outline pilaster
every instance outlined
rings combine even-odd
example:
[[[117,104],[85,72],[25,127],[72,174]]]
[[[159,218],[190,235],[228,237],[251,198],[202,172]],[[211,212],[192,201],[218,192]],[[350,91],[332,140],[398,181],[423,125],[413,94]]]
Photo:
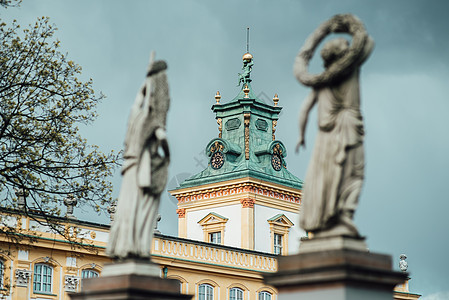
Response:
[[[240,200],[242,205],[241,212],[241,247],[245,249],[254,250],[254,238],[255,240],[254,231],[254,206],[255,200],[252,198],[244,198]]]

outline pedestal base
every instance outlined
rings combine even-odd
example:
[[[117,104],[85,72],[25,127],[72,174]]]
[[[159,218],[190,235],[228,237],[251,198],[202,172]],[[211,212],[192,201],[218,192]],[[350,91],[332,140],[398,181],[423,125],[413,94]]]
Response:
[[[392,271],[391,257],[387,255],[369,253],[365,247],[363,251],[356,249],[362,247],[358,240],[352,242],[341,240],[331,242],[328,246],[329,250],[320,250],[325,243],[324,239],[317,241],[303,241],[304,245],[300,246],[300,253],[296,255],[279,257],[277,273],[265,275],[265,282],[277,288],[279,292],[278,300],[306,299],[361,300],[376,300],[393,299],[393,289],[396,284],[404,282],[408,275],[401,272]],[[345,246],[337,250],[336,243],[343,243]]]
[[[368,252],[367,246],[365,242],[365,238],[361,237],[357,238],[345,236],[334,236],[332,237],[307,239],[309,238],[302,238],[299,248],[299,253],[304,253],[317,252],[329,250],[337,250],[342,249],[351,250],[355,250],[363,252]]]
[[[160,267],[156,264],[152,263],[149,259],[143,260],[138,260],[132,259],[130,260],[126,260],[122,262],[112,263],[106,264],[103,269],[102,273],[102,277],[114,276],[121,275],[132,275],[130,274],[148,276],[160,277]]]
[[[193,297],[190,295],[181,294],[179,281],[172,279],[163,279],[159,277],[159,267],[156,265],[147,261],[135,261],[125,261],[125,262],[106,265],[101,276],[101,277],[85,279],[82,280],[82,292],[70,295],[71,300],[154,300],[158,299],[175,300],[187,300]]]

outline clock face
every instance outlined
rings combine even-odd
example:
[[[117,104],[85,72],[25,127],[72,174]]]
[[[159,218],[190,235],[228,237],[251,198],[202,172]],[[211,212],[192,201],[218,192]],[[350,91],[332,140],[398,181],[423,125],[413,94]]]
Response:
[[[223,166],[224,162],[224,157],[222,152],[218,151],[214,153],[211,158],[211,165],[213,169],[219,169]]]
[[[279,171],[280,171],[282,166],[282,162],[280,156],[277,154],[273,154],[271,159],[271,163],[274,170]]]

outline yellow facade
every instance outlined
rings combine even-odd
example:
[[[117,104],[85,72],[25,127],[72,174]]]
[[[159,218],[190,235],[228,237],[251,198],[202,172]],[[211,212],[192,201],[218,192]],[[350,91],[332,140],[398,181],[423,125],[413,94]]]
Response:
[[[18,244],[1,235],[0,244],[1,249],[0,260],[4,264],[3,275],[3,291],[4,299],[17,300],[35,299],[42,300],[69,300],[68,293],[80,290],[83,271],[92,271],[101,274],[104,264],[111,261],[104,253],[109,226],[70,219],[65,219],[64,228],[78,234],[77,240],[80,244],[74,246],[57,234],[48,232],[48,227],[42,225],[38,226],[33,225],[33,218],[17,215],[10,218],[10,226],[15,226],[23,236]],[[241,293],[243,300],[258,300],[261,292],[268,299],[277,299],[277,290],[263,282],[263,274],[277,271],[277,255],[193,240],[155,234],[152,247],[153,261],[161,266],[161,277],[176,279],[180,281],[180,289],[182,293],[194,295],[193,299],[199,299],[199,292],[212,293],[214,299],[230,299],[231,293]],[[36,269],[39,265],[51,269],[51,287],[49,292],[37,291],[34,286],[36,279]],[[417,299],[421,296],[408,292],[408,282],[397,287],[394,296],[396,300]],[[35,240],[31,241],[25,237],[31,237]]]
[[[13,235],[0,235],[0,258],[3,265],[3,272],[2,276],[3,288],[1,292],[5,299],[17,300],[34,299],[70,300],[68,293],[78,291],[80,287],[80,280],[83,275],[101,274],[102,268],[105,263],[111,260],[103,254],[106,244],[104,237],[107,237],[109,226],[67,219],[61,224],[61,228],[72,233],[73,240],[79,242],[76,244],[70,243],[60,235],[52,232],[45,222],[36,215],[26,217],[20,214],[2,214],[2,218],[7,218],[10,227],[15,227],[17,234]]]

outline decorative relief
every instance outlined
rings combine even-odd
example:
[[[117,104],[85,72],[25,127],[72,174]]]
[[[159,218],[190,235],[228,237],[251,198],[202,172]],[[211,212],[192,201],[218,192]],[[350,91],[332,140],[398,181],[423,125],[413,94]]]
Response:
[[[219,141],[215,141],[214,145],[210,148],[210,152],[214,153],[219,151],[223,151],[224,147]]]
[[[18,269],[15,271],[16,285],[16,286],[21,287],[27,287],[28,285],[29,280],[31,277],[32,271],[24,269]]]
[[[258,130],[267,131],[268,127],[268,123],[265,120],[261,119],[257,119],[255,123],[255,125]]]
[[[249,160],[249,133],[250,117],[250,113],[244,113],[244,120],[245,130],[244,134],[245,138],[245,159],[248,160]]]
[[[274,142],[275,138],[275,135],[277,123],[277,120],[273,120],[272,123],[272,139]]]
[[[219,136],[217,137],[222,138],[222,119],[220,118],[218,118],[217,121],[219,133]]]
[[[277,171],[279,171],[282,167],[286,168],[286,166],[285,161],[281,158],[283,157],[283,153],[282,148],[278,142],[273,148],[273,152],[271,161],[273,168]]]
[[[249,198],[243,198],[245,199],[241,199],[242,208],[252,208],[254,207],[255,199]]]
[[[182,209],[177,209],[176,212],[178,214],[178,218],[184,218],[185,216],[185,210],[186,212],[185,208],[180,208]]]
[[[281,147],[279,143],[277,143],[273,148],[273,154],[277,154],[281,156],[282,156],[283,152]]]
[[[65,275],[65,291],[70,292],[76,292],[78,287],[79,281],[80,283],[80,278],[76,276],[70,275]]]
[[[248,192],[252,193],[266,196],[277,199],[300,204],[302,196],[302,194],[287,192],[274,188],[270,188],[254,183],[243,183],[241,184],[231,185],[227,187],[218,187],[213,189],[191,192],[175,195],[179,203],[183,203],[205,199],[220,197],[235,194],[248,193]],[[178,212],[180,210],[186,210],[184,209],[179,209],[177,211],[179,217],[184,217],[185,212]]]
[[[231,118],[233,119],[229,119],[225,124],[226,130],[230,131],[233,130],[238,129],[240,127],[241,123],[240,119],[236,118]]]

